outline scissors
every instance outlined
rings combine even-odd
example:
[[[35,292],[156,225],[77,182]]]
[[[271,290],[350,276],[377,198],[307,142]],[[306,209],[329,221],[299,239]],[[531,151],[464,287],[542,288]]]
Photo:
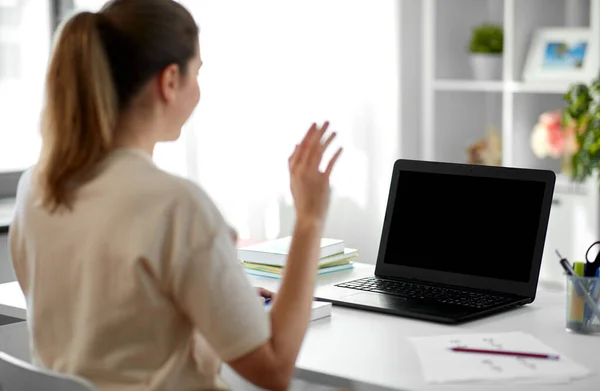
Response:
[[[586,262],[584,270],[584,277],[595,277],[600,267],[600,250],[595,258],[593,262],[590,262],[589,258],[588,258],[590,250],[596,245],[600,245],[600,241],[596,241],[590,245],[586,252],[585,256]]]

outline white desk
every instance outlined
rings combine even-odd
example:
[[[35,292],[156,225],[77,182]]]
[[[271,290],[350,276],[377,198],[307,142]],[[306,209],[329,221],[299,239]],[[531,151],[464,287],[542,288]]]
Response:
[[[565,298],[564,293],[539,289],[535,302],[519,309],[458,326],[450,326],[343,308],[334,306],[332,317],[312,322],[297,362],[298,376],[309,381],[322,382],[358,390],[525,390],[529,391],[546,390],[600,390],[600,336],[587,336],[571,334],[565,331]],[[452,386],[430,385],[424,382],[417,356],[407,337],[458,333],[503,332],[520,330],[532,334],[540,340],[595,372],[591,377],[562,385],[525,384],[485,386],[481,383],[472,385],[460,384]],[[353,270],[319,276],[317,291],[328,284],[373,275],[374,266],[360,264]],[[251,277],[252,283],[275,291],[280,281],[266,278]]]
[[[324,383],[359,390],[503,390],[507,389],[532,391],[551,390],[600,390],[600,336],[585,336],[566,333],[564,327],[565,296],[560,292],[540,290],[534,303],[523,308],[459,326],[448,326],[386,315],[335,307],[331,317],[312,322],[297,363],[297,376],[311,382]],[[480,383],[474,385],[460,384],[452,386],[428,385],[423,381],[417,356],[406,337],[458,333],[501,332],[520,330],[529,333],[595,372],[593,376],[564,385],[522,384],[511,386],[506,384],[485,386]],[[25,301],[17,283],[0,284],[0,313],[25,319]],[[346,271],[319,276],[317,288],[349,279],[372,275],[374,266],[358,264],[354,270]],[[276,291],[280,280],[250,277],[251,283]]]
[[[4,315],[26,320],[26,300],[17,281],[0,284],[0,315]]]

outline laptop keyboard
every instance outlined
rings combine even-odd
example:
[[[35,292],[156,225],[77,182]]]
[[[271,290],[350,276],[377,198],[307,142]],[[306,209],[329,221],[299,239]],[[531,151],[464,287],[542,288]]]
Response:
[[[429,285],[418,284],[402,281],[381,279],[373,277],[369,277],[334,285],[339,287],[392,295],[408,298],[432,300],[443,303],[463,306],[480,309],[495,306],[507,302],[509,299],[505,297],[495,295]]]

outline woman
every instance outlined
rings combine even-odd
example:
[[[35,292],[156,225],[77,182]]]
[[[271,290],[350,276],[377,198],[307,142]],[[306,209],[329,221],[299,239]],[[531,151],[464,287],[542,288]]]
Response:
[[[224,388],[217,372],[222,361],[257,386],[280,391],[288,386],[309,319],[321,236],[328,206],[329,175],[342,149],[337,151],[324,172],[318,171],[322,156],[335,134],[325,137],[327,123],[320,127],[313,124],[288,161],[297,217],[286,273],[270,313],[266,313],[254,289],[249,284],[237,262],[232,232],[206,193],[192,183],[159,170],[150,160],[156,142],[175,140],[200,98],[197,74],[202,64],[199,52],[198,29],[191,15],[173,0],[117,0],[109,3],[98,13],[78,13],[64,24],[54,46],[47,76],[47,94],[43,117],[43,146],[39,162],[22,176],[18,189],[16,214],[9,234],[12,258],[19,282],[27,298],[32,358],[37,365],[90,379],[100,390],[191,390]]]

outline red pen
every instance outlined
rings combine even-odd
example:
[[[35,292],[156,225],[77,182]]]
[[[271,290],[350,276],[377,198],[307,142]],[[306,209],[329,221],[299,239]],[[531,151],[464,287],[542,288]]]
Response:
[[[554,360],[559,360],[559,355],[522,352],[499,350],[474,349],[466,348],[456,347],[454,348],[450,348],[450,350],[457,352],[477,353],[484,354],[505,355],[510,356],[530,358],[534,358]]]

